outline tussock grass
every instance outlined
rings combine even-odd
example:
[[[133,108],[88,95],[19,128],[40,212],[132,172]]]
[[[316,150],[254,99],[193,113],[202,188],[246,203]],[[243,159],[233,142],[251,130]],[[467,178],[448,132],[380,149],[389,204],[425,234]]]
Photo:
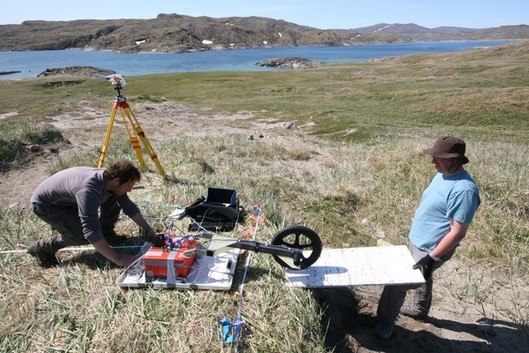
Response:
[[[527,279],[529,258],[529,204],[527,155],[529,155],[526,92],[527,83],[519,77],[527,72],[526,52],[497,60],[484,51],[470,56],[414,56],[397,61],[330,65],[309,72],[180,74],[149,77],[135,77],[127,80],[130,97],[153,98],[204,108],[203,113],[250,111],[271,121],[295,121],[305,132],[286,131],[273,138],[251,140],[240,134],[194,138],[180,138],[167,142],[151,141],[172,182],[163,182],[147,158],[142,181],[132,194],[158,230],[165,226],[163,217],[176,205],[187,205],[206,192],[207,186],[236,188],[242,206],[249,207],[258,201],[267,220],[260,228],[256,239],[267,242],[281,228],[298,222],[316,230],[327,247],[373,246],[379,237],[396,244],[405,244],[411,219],[422,193],[435,171],[428,158],[420,153],[438,137],[449,133],[466,139],[470,163],[467,167],[480,186],[482,204],[457,257],[466,264],[499,270],[506,278]],[[235,347],[221,344],[218,318],[236,319],[242,268],[237,271],[231,292],[142,289],[122,290],[114,282],[121,271],[89,251],[59,254],[65,266],[41,271],[27,255],[9,254],[0,256],[1,279],[0,296],[4,304],[0,310],[0,351],[144,352],[163,351],[200,352],[231,352]],[[325,352],[325,325],[316,295],[310,291],[288,289],[282,281],[283,271],[268,254],[253,254],[242,309],[246,324],[240,349],[249,352]],[[0,83],[27,97],[49,95],[39,108],[29,98],[27,107],[0,99],[4,112],[19,111],[18,119],[32,119],[40,121],[57,110],[55,105],[69,92],[69,101],[91,98],[95,104],[107,104],[109,87],[96,80],[85,80],[74,85],[39,88],[36,80]],[[0,207],[1,249],[13,249],[18,244],[27,244],[51,230],[27,210]],[[454,297],[482,304],[485,317],[494,316],[488,308],[501,299],[492,289],[501,286],[502,277],[485,281],[476,273],[466,272],[468,278],[453,288]],[[525,292],[514,290],[509,306],[494,309],[525,329],[529,321]],[[99,155],[98,148],[51,164],[50,173],[75,165],[92,165]],[[106,163],[125,158],[135,158],[126,139],[115,138],[109,150]],[[125,233],[138,237],[137,229],[124,219],[120,224]],[[243,229],[239,228],[231,235],[238,236]]]

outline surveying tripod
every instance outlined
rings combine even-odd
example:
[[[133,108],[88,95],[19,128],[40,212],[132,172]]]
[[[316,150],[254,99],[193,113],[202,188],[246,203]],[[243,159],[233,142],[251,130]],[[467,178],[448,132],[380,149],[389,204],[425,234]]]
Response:
[[[119,109],[132,146],[137,156],[140,166],[144,167],[144,161],[139,140],[141,141],[148,152],[160,175],[165,178],[166,174],[145,134],[127,102],[126,97],[121,93],[122,85],[118,83],[112,84],[117,91],[116,99],[113,104],[109,123],[107,128],[104,142],[99,159],[98,165],[99,169],[103,166],[116,114]]]

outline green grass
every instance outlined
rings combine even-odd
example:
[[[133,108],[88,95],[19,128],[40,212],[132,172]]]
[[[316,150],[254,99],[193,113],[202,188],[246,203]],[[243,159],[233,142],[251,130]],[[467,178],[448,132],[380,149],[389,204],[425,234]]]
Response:
[[[416,56],[367,63],[331,64],[312,71],[228,73],[190,73],[127,78],[125,92],[131,102],[172,102],[192,107],[204,115],[245,111],[253,112],[255,118],[271,121],[294,121],[304,132],[284,132],[289,140],[271,139],[249,140],[242,134],[198,138],[182,137],[166,142],[152,141],[161,162],[173,182],[163,182],[148,159],[140,187],[131,193],[158,229],[165,225],[160,219],[174,204],[187,205],[210,186],[235,188],[246,208],[259,201],[267,220],[257,234],[258,240],[269,241],[278,229],[296,223],[312,227],[321,237],[325,247],[374,246],[379,236],[395,244],[405,244],[411,219],[422,192],[435,172],[430,160],[420,153],[441,135],[452,134],[466,139],[470,162],[468,169],[478,182],[483,203],[456,258],[463,263],[461,276],[468,276],[468,282],[454,283],[450,290],[456,299],[495,306],[498,301],[493,290],[502,286],[507,277],[525,281],[529,275],[529,229],[528,154],[529,107],[527,102],[529,57],[522,44],[508,49],[479,51],[471,53]],[[122,290],[114,283],[120,271],[93,253],[61,253],[66,266],[41,271],[27,255],[0,255],[3,306],[0,310],[0,351],[143,352],[169,351],[196,352],[233,352],[233,347],[220,343],[218,318],[234,319],[237,311],[238,282],[231,291]],[[244,297],[243,313],[247,323],[240,349],[250,352],[325,352],[322,310],[311,291],[289,290],[282,281],[283,271],[267,254],[254,254]],[[0,82],[0,115],[16,111],[19,115],[5,117],[3,137],[15,142],[32,140],[6,123],[13,121],[28,123],[26,129],[40,136],[47,135],[39,130],[51,115],[75,110],[76,102],[88,100],[97,107],[106,107],[114,89],[101,79],[42,79]],[[49,233],[49,229],[27,210],[2,207],[0,211],[0,248],[8,250]],[[518,289],[507,307],[498,306],[492,316],[502,315],[526,330],[529,322],[528,305],[524,290]],[[55,159],[50,165],[50,173],[73,165],[92,164],[98,157],[98,145],[91,150],[69,159]],[[116,139],[106,162],[134,157],[126,139]],[[474,267],[494,269],[502,274],[486,285],[470,270]],[[125,220],[119,223],[123,230],[135,236],[138,230]],[[240,267],[234,281],[240,281]],[[233,122],[245,127],[246,121]]]
[[[45,124],[39,124],[37,125],[26,122],[22,123],[8,122],[0,122],[0,171],[5,171],[21,165],[32,159],[32,154],[40,154],[40,150],[32,152],[27,147],[33,145],[58,144],[67,143],[60,130],[51,125]]]

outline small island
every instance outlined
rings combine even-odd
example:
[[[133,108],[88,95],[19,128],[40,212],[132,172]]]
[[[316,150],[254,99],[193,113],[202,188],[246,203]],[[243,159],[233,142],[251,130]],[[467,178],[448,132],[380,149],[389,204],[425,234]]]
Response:
[[[72,67],[58,68],[49,68],[37,75],[37,77],[56,76],[75,76],[90,77],[103,78],[109,75],[115,74],[116,72],[112,70],[103,69],[90,66],[70,66]]]
[[[3,75],[7,75],[19,73],[22,71],[0,71],[0,76]]]
[[[310,69],[318,67],[318,63],[312,61],[304,58],[292,57],[286,57],[284,58],[273,58],[257,62],[256,65],[264,67],[276,67],[290,69]]]

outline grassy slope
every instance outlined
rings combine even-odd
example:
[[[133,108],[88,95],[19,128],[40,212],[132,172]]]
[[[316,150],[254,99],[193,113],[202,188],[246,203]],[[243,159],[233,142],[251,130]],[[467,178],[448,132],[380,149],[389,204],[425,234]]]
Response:
[[[251,111],[259,118],[292,121],[309,129],[316,139],[295,135],[291,146],[247,141],[244,135],[181,140],[155,146],[166,169],[175,175],[194,182],[159,184],[154,173],[147,175],[147,189],[136,191],[135,198],[145,200],[154,214],[164,214],[159,205],[171,204],[174,194],[184,203],[192,201],[208,184],[237,188],[245,204],[259,199],[269,220],[258,235],[264,241],[282,226],[298,222],[316,229],[328,247],[374,245],[373,231],[383,232],[392,243],[405,243],[410,219],[422,191],[432,175],[432,166],[417,153],[441,134],[456,134],[467,140],[471,163],[469,167],[480,185],[483,203],[464,248],[459,252],[461,260],[498,267],[511,276],[527,277],[529,238],[527,168],[529,118],[528,87],[529,55],[525,44],[470,53],[417,56],[367,63],[327,65],[321,69],[302,72],[250,73],[192,73],[128,78],[127,95],[136,101],[170,101],[206,109],[205,113]],[[119,272],[94,255],[81,256],[79,261],[58,269],[42,271],[27,257],[10,255],[0,257],[2,274],[0,344],[0,351],[45,351],[51,349],[80,352],[111,351],[232,351],[219,343],[216,319],[225,316],[235,318],[238,292],[178,291],[122,291],[113,283]],[[269,256],[254,256],[243,311],[250,325],[242,344],[246,351],[273,352],[323,352],[317,305],[309,292],[288,290],[281,281],[282,271]],[[0,114],[16,111],[20,114],[5,120],[46,122],[46,116],[74,110],[79,99],[107,107],[109,85],[99,80],[56,78],[0,82]],[[2,249],[11,248],[17,243],[26,244],[48,229],[25,210],[1,209]],[[508,314],[513,322],[528,324],[528,313],[512,310]],[[78,255],[66,255],[67,261]]]

